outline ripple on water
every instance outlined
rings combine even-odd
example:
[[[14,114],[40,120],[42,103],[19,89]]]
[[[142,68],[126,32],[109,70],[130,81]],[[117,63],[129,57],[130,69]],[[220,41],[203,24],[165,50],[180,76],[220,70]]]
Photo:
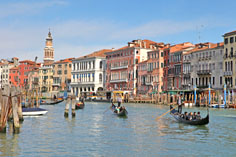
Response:
[[[125,104],[129,113],[127,118],[120,118],[113,114],[108,108],[111,104],[103,103],[94,103],[86,102],[85,110],[76,110],[76,118],[64,118],[63,114],[65,105],[64,103],[53,106],[41,106],[49,111],[46,116],[38,117],[26,117],[22,125],[20,135],[4,134],[0,134],[0,156],[200,156],[236,156],[236,138],[235,134],[236,130],[235,121],[236,110],[220,110],[210,109],[210,123],[206,126],[191,126],[178,123],[168,114],[156,121],[155,118],[163,114],[169,109],[168,106],[161,106],[150,104]],[[203,115],[207,113],[205,108],[185,108],[186,111],[200,110]]]

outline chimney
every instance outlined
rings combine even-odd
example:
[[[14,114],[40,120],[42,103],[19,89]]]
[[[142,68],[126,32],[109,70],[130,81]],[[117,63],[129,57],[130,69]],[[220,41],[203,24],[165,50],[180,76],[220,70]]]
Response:
[[[144,41],[143,40],[144,46],[144,48],[148,48],[146,46],[146,42]]]

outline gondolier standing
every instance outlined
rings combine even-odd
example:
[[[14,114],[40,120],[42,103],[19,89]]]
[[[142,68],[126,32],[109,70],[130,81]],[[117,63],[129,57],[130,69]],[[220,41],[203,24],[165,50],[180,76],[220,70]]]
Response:
[[[178,112],[181,113],[182,113],[182,100],[180,95],[178,98]]]
[[[119,108],[122,102],[122,98],[120,94],[118,98],[117,97],[118,106]]]

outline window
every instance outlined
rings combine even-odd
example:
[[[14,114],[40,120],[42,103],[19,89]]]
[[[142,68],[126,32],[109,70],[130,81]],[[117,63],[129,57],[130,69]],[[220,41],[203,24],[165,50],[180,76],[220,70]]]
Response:
[[[164,64],[162,62],[161,64],[161,68],[163,68]]]
[[[234,42],[234,38],[232,37],[230,37],[230,43],[233,43]]]
[[[99,74],[99,81],[101,84],[102,80],[102,74]]]
[[[213,86],[215,83],[215,77],[213,77]]]
[[[59,69],[57,72],[58,75],[61,75],[62,73],[61,69],[60,71]]]
[[[161,57],[165,56],[164,55],[162,51],[161,53]]]
[[[220,77],[220,85],[222,85],[222,77]]]
[[[102,61],[100,61],[100,69],[102,69],[102,65],[103,65]]]
[[[228,38],[225,38],[224,43],[227,44],[228,44]]]
[[[67,74],[67,70],[64,70],[64,74]]]
[[[196,86],[198,84],[197,77],[196,79]]]

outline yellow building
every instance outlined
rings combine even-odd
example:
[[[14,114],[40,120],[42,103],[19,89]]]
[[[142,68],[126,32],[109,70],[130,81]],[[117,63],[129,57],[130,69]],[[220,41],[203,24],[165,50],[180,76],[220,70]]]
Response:
[[[44,63],[43,67],[39,68],[39,89],[41,93],[48,93],[52,92],[53,76],[53,71],[52,64],[45,65]]]
[[[53,81],[52,88],[53,86],[53,91],[63,91],[65,89],[66,85],[66,83],[70,84],[71,80],[71,75],[72,63],[72,59],[75,59],[73,58],[67,58],[69,59],[65,59],[55,62],[53,65]]]
[[[224,61],[223,65],[224,75],[224,82],[227,86],[227,88],[232,89],[235,87],[236,83],[236,73],[234,69],[235,67],[236,69],[236,52],[235,54],[236,48],[236,31],[233,31],[231,32],[226,33],[223,35],[224,39]]]

